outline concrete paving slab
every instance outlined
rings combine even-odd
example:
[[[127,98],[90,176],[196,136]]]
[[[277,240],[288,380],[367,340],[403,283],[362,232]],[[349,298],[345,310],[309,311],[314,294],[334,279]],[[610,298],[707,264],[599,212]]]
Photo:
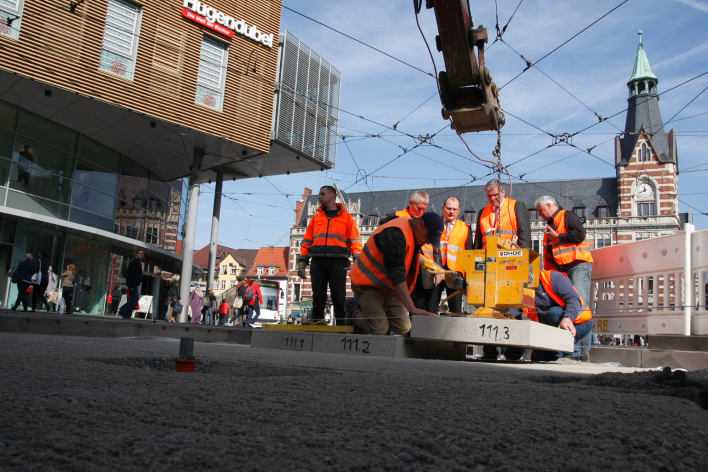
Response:
[[[304,332],[277,331],[271,330],[261,330],[257,329],[253,331],[251,339],[251,346],[255,348],[268,349],[274,349],[294,351],[313,351],[313,334]]]
[[[694,335],[690,336],[674,335],[649,335],[649,341],[652,349],[686,351],[699,351],[708,352],[708,336],[700,336]]]
[[[573,352],[573,337],[570,332],[527,320],[520,320],[479,317],[453,317],[413,316],[412,320],[411,337],[449,341],[472,344],[491,344],[499,346],[514,346],[535,349],[569,352]]]

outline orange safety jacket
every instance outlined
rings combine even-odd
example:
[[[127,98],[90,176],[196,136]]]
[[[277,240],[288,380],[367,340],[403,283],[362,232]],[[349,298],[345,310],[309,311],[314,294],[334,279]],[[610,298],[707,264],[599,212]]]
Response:
[[[513,240],[514,237],[518,237],[518,225],[515,212],[516,200],[505,198],[500,207],[500,213],[501,227],[498,236],[506,240]],[[496,221],[494,221],[494,211],[491,205],[487,205],[480,216],[479,224],[482,236],[483,249],[487,249],[487,240],[489,236],[493,234],[497,226]]]
[[[457,253],[464,250],[469,232],[469,228],[466,223],[458,219],[455,223],[449,235],[444,230],[441,236],[440,247],[440,251],[442,258],[442,265],[447,268],[464,274],[466,272],[457,264]],[[428,243],[423,246],[421,251],[424,256],[434,262],[433,249],[432,245]]]
[[[397,212],[396,211],[396,216],[401,217],[403,217],[412,218],[408,210],[408,208],[404,209]]]
[[[348,257],[350,252],[354,255],[359,254],[363,248],[361,236],[355,220],[344,208],[342,204],[336,204],[339,211],[336,216],[329,218],[322,207],[319,207],[317,212],[312,218],[307,228],[302,242],[301,257]]]
[[[547,293],[557,304],[563,308],[565,308],[566,303],[553,291],[551,278],[552,270],[544,270],[540,272],[540,280],[543,285],[543,287]],[[581,324],[591,319],[592,319],[592,312],[581,296],[579,296],[581,304],[581,307],[579,312],[574,321],[573,319],[574,324]]]
[[[384,265],[383,254],[376,245],[375,236],[385,229],[393,227],[400,228],[405,236],[406,246],[405,262],[406,278],[409,294],[413,291],[419,271],[418,255],[415,249],[415,240],[413,230],[410,224],[411,219],[403,218],[397,218],[377,228],[372,234],[350,272],[351,281],[353,286],[369,286],[378,288],[387,293],[394,292],[394,287],[388,276],[387,271]]]
[[[592,263],[593,259],[590,250],[590,245],[587,238],[580,244],[570,243],[563,243],[556,241],[551,244],[547,236],[544,236],[544,269],[548,270],[560,266],[566,265],[579,260]],[[567,232],[565,214],[567,210],[560,210],[553,219],[553,225],[557,227],[558,236]]]

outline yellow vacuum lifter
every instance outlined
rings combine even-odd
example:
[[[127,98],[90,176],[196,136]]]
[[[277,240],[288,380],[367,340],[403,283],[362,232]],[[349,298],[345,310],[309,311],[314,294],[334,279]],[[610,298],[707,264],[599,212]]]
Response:
[[[512,316],[506,314],[510,308],[535,308],[534,298],[535,288],[539,285],[540,255],[531,249],[512,248],[510,242],[494,236],[488,236],[487,241],[488,248],[481,250],[461,251],[457,253],[457,262],[465,270],[467,286],[466,293],[461,289],[441,302],[440,308],[449,299],[464,293],[468,305],[473,305],[478,307],[474,314],[466,316],[480,316],[504,318]],[[447,283],[454,286],[454,271],[445,270],[427,258],[421,257],[420,260],[422,268],[433,274],[443,276]],[[446,314],[458,315],[444,311]]]

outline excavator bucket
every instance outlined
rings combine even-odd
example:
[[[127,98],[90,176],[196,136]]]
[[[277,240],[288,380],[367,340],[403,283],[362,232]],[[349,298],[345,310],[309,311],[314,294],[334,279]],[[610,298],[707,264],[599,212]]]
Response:
[[[484,45],[488,40],[487,30],[483,26],[473,29],[472,19],[468,10],[466,0],[427,0],[426,7],[434,7],[439,34],[436,38],[437,49],[442,52],[447,70],[440,72],[438,77],[443,105],[442,114],[444,119],[452,119],[453,127],[460,133],[484,131],[499,131],[506,121],[499,103],[497,87],[484,63]],[[474,51],[476,45],[479,56],[479,64]]]

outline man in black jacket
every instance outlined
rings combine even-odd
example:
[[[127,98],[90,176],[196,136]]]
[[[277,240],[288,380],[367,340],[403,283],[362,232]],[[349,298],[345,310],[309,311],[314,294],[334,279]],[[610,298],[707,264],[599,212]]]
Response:
[[[126,281],[125,283],[129,290],[129,294],[127,302],[118,310],[124,319],[130,319],[135,305],[138,301],[140,297],[140,287],[142,280],[143,270],[141,261],[144,255],[144,251],[140,250],[135,254],[135,258],[130,263],[125,274]]]

